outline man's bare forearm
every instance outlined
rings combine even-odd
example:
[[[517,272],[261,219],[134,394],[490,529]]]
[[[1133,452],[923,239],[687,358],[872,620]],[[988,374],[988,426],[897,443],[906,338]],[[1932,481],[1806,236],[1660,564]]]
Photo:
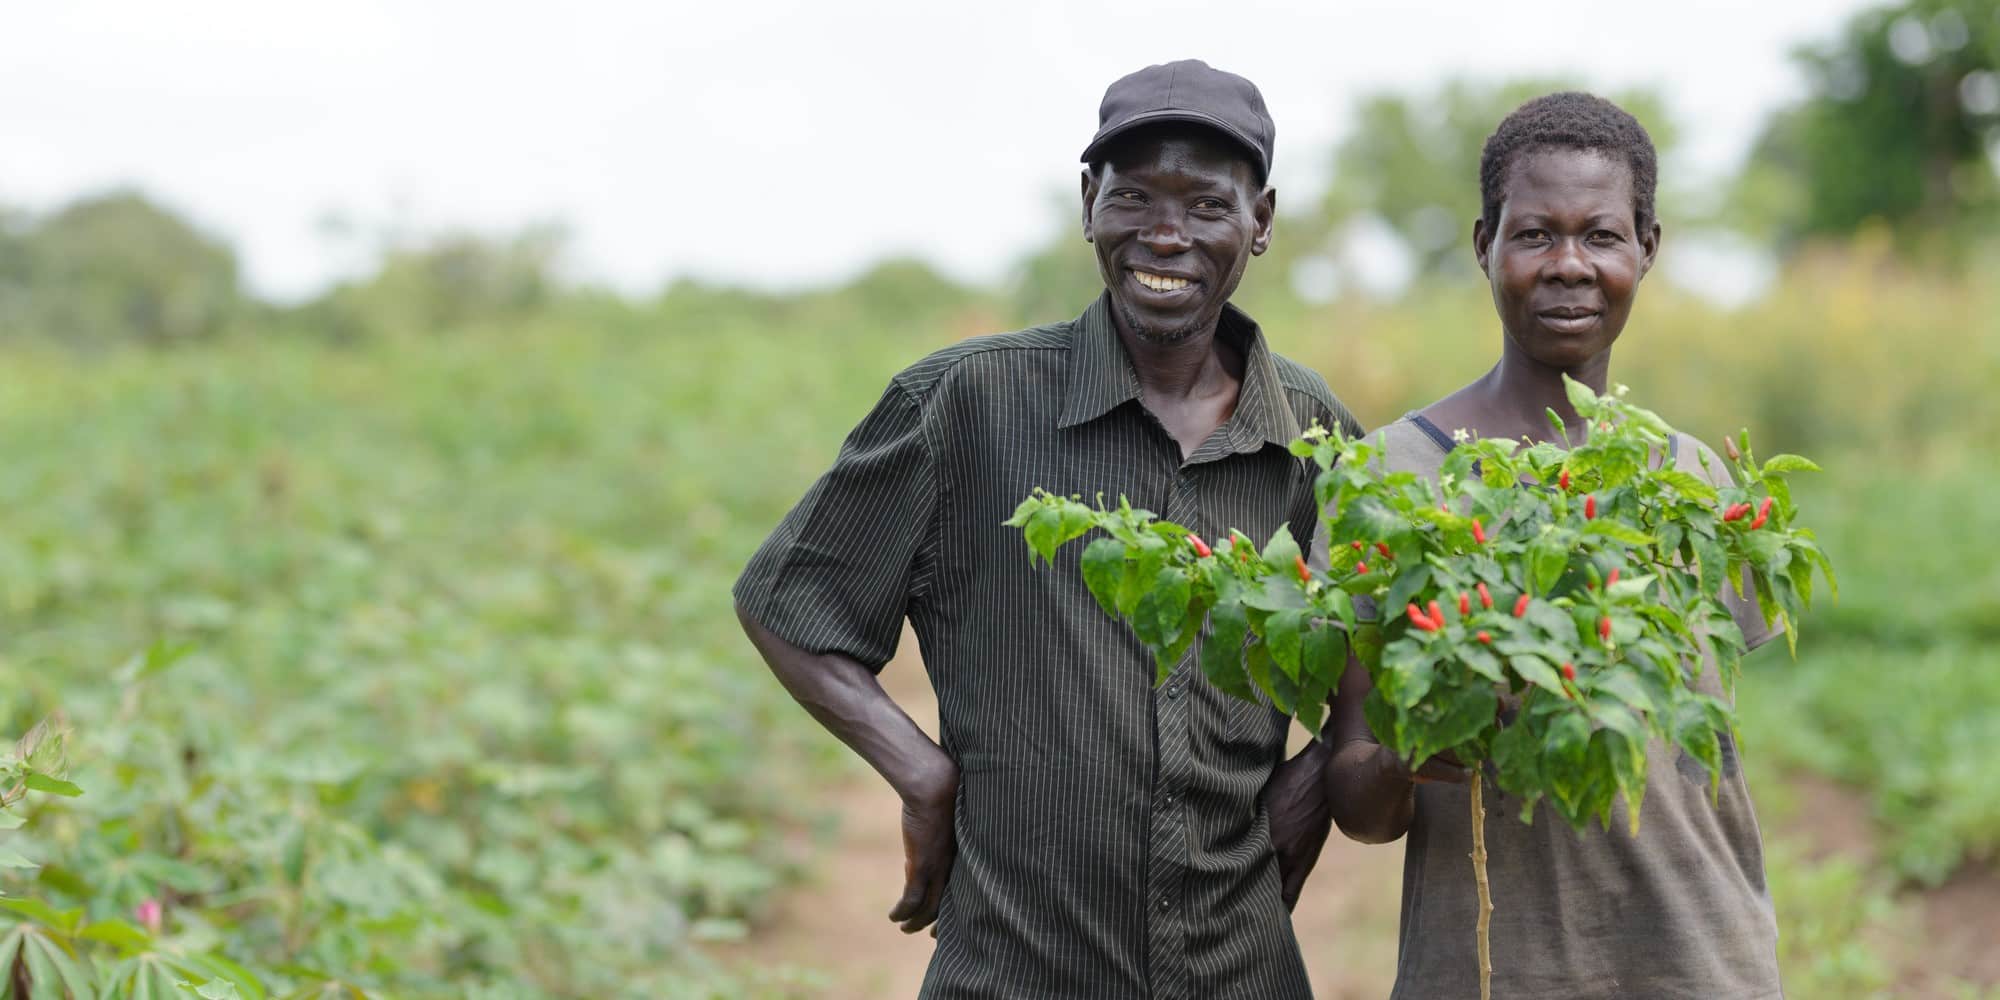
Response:
[[[794,645],[766,629],[739,605],[736,611],[745,632],[783,686],[821,725],[871,765],[906,802],[937,804],[955,794],[958,770],[947,754],[886,693],[872,671],[851,657],[835,653],[813,653]]]

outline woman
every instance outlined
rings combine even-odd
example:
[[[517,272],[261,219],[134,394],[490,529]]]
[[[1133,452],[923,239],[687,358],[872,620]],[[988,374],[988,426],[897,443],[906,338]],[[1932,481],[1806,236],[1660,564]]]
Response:
[[[1759,830],[1727,734],[1719,801],[1711,803],[1705,772],[1670,748],[1653,745],[1639,833],[1594,826],[1579,834],[1543,805],[1531,826],[1518,822],[1518,803],[1488,801],[1486,831],[1492,892],[1493,995],[1497,998],[1758,998],[1779,996],[1774,917],[1765,884]],[[1474,228],[1474,248],[1504,330],[1499,361],[1475,382],[1379,431],[1390,468],[1435,476],[1458,431],[1486,437],[1551,440],[1548,409],[1564,416],[1572,440],[1584,431],[1561,386],[1564,373],[1604,393],[1611,354],[1658,249],[1661,231],[1653,210],[1657,160],[1650,138],[1634,117],[1602,98],[1571,92],[1537,98],[1509,115],[1485,144],[1481,165],[1482,213]],[[1433,760],[1414,775],[1373,739],[1360,707],[1370,688],[1365,671],[1350,663],[1334,709],[1328,788],[1337,823],[1353,839],[1382,843],[1407,834],[1396,999],[1477,996],[1476,904],[1464,773]],[[1668,460],[1713,482],[1727,475],[1720,461],[1693,439],[1680,435]],[[1755,610],[1725,594],[1752,649],[1772,637]],[[1715,692],[1716,672],[1711,663],[1701,684]]]

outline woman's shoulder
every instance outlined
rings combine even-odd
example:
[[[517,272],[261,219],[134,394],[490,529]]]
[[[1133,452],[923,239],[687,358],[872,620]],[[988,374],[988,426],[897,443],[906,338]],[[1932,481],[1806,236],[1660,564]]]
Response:
[[[1449,450],[1448,438],[1443,444],[1437,440],[1436,433],[1419,414],[1413,412],[1369,432],[1366,438],[1382,450],[1383,460],[1389,471],[1411,471],[1426,474],[1435,474]]]

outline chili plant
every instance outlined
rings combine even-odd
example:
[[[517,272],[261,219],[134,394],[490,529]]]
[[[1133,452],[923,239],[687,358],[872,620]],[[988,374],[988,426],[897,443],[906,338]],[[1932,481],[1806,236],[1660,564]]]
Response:
[[[1436,478],[1384,470],[1380,445],[1314,428],[1292,444],[1292,453],[1315,464],[1328,564],[1310,568],[1297,540],[1283,527],[1261,546],[1237,531],[1211,545],[1189,530],[1122,501],[1114,508],[1036,491],[1007,523],[1022,529],[1033,559],[1049,561],[1060,546],[1098,530],[1079,561],[1087,586],[1107,614],[1124,619],[1155,656],[1159,681],[1208,633],[1197,657],[1207,680],[1238,699],[1267,700],[1317,734],[1351,652],[1374,682],[1363,712],[1377,739],[1411,766],[1446,751],[1469,766],[1482,997],[1489,996],[1491,902],[1485,867],[1483,784],[1488,777],[1522,802],[1522,822],[1543,802],[1579,831],[1593,818],[1607,825],[1619,800],[1636,834],[1651,740],[1672,743],[1701,764],[1719,790],[1722,731],[1734,729],[1731,693],[1746,643],[1722,596],[1731,587],[1795,645],[1797,618],[1813,601],[1815,571],[1837,589],[1830,564],[1809,529],[1797,527],[1786,476],[1818,467],[1796,454],[1755,461],[1746,432],[1726,444],[1726,457],[1702,454],[1711,476],[1696,476],[1664,461],[1673,429],[1651,411],[1566,379],[1570,402],[1587,424],[1584,440],[1569,442],[1561,418],[1549,412],[1561,444],[1467,438],[1449,453]],[[1716,665],[1722,698],[1697,688],[1706,653]]]

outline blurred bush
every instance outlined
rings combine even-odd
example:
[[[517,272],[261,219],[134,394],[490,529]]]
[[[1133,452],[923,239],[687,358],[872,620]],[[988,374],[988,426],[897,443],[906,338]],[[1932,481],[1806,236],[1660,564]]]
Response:
[[[135,193],[119,192],[83,199],[44,219],[30,222],[18,216],[0,215],[0,339],[42,338],[75,347],[100,347],[130,340],[160,347],[208,338],[223,332],[243,309],[235,256],[226,245],[202,233],[170,211]]]
[[[1771,116],[1738,182],[1731,213],[1735,225],[1790,248],[1816,237],[1845,236],[1871,225],[1886,225],[1906,247],[1946,257],[1989,234],[2000,199],[2000,37],[2000,0],[1908,0],[1863,11],[1850,19],[1835,38],[1801,48],[1795,57],[1809,84],[1805,99]]]
[[[347,282],[292,310],[275,310],[271,319],[281,327],[344,344],[384,336],[434,336],[476,328],[493,330],[541,315],[566,297],[556,273],[566,236],[559,226],[535,226],[509,236],[456,233],[385,248],[377,272],[363,280]]]

